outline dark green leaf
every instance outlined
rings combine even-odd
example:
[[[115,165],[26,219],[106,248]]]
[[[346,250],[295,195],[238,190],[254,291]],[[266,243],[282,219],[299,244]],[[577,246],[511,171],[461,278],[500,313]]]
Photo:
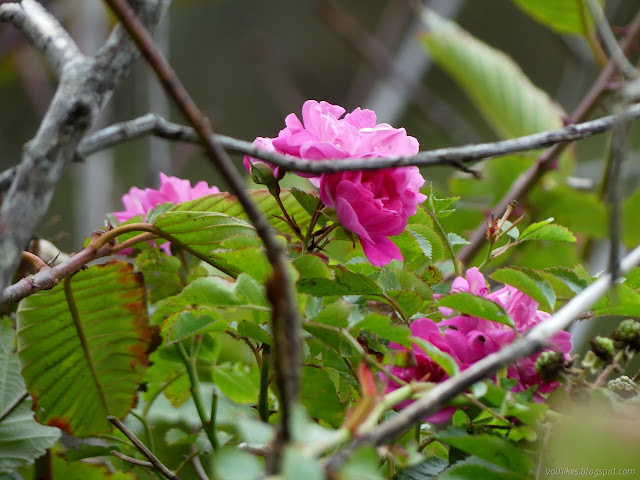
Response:
[[[448,307],[466,314],[493,321],[514,327],[515,325],[513,321],[502,306],[488,299],[466,292],[459,292],[443,296],[437,301],[440,306]]]
[[[454,447],[479,458],[519,474],[528,475],[533,471],[534,467],[533,459],[523,449],[504,438],[489,434],[480,434],[470,435],[464,430],[449,429],[437,435],[439,441]]]
[[[172,344],[190,337],[197,334],[207,333],[212,334],[224,332],[228,324],[227,320],[221,318],[219,313],[210,309],[191,308],[169,315],[166,319],[162,327],[162,334],[166,344]]]
[[[150,303],[154,303],[161,299],[174,295],[180,292],[183,286],[182,279],[180,275],[181,263],[179,259],[173,256],[167,255],[159,249],[149,249],[144,251],[137,256],[136,261],[136,268],[142,272],[144,277],[145,283],[149,291],[149,299]]]
[[[452,356],[436,347],[431,343],[419,337],[412,337],[411,341],[419,347],[451,377],[459,374],[459,366],[455,359]]]
[[[240,364],[234,365],[217,365],[213,371],[213,379],[224,395],[235,402],[247,404],[256,404],[258,399],[259,389],[259,374],[256,368],[249,369],[249,368]]]
[[[424,461],[416,465],[407,468],[398,473],[394,478],[394,480],[431,480],[440,474],[448,465],[447,461],[435,455],[433,455]]]
[[[351,305],[342,300],[330,304],[317,315],[313,319],[315,322],[328,325],[344,328],[348,326],[348,318],[351,313]]]
[[[538,240],[560,242],[575,242],[576,238],[569,230],[562,226],[549,223],[554,220],[552,216],[546,220],[531,224],[523,231],[519,237],[519,241],[534,240]]]
[[[371,279],[363,275],[339,268],[334,268],[335,279],[319,278],[301,278],[298,282],[298,290],[302,293],[306,293],[317,296],[342,295],[379,295],[383,293],[378,285]]]
[[[52,447],[60,436],[60,431],[54,428],[42,426],[34,420],[34,416],[31,406],[32,401],[28,397],[15,404],[26,392],[24,381],[20,373],[20,362],[18,358],[12,351],[14,344],[14,333],[8,321],[0,317],[0,418],[4,417],[0,422],[0,473],[13,471],[25,466],[32,464],[35,459],[43,455],[48,448]]]
[[[552,311],[556,300],[555,294],[550,284],[545,280],[536,271],[522,267],[518,268],[503,268],[498,270],[491,274],[491,278],[497,281],[510,285],[523,292],[544,307]]]
[[[365,315],[363,320],[359,321],[351,330],[352,335],[357,336],[360,331],[366,331],[375,334],[384,339],[397,343],[406,347],[410,347],[410,343],[411,330],[405,325],[397,325],[392,323],[389,317],[375,313]]]
[[[346,405],[341,405],[339,398],[336,391],[336,386],[330,379],[328,375],[328,368],[317,368],[305,365],[302,369],[302,378],[300,398],[302,405],[306,408],[309,415],[314,418],[322,419],[334,427],[338,427],[341,423]]]
[[[332,279],[331,271],[329,269],[326,263],[318,257],[314,255],[302,255],[294,260],[293,264],[300,273],[301,277],[321,278]]]
[[[159,338],[155,329],[148,324],[146,293],[140,273],[133,273],[133,266],[125,262],[112,261],[106,264],[93,266],[76,274],[70,282],[70,298],[66,296],[62,284],[24,299],[18,307],[18,341],[24,376],[29,391],[37,402],[37,418],[41,423],[58,426],[77,436],[84,436],[106,431],[111,427],[106,418],[110,414],[121,419],[136,403],[138,386],[148,365],[148,351],[154,348]],[[78,315],[71,315],[67,302],[73,297]]]
[[[526,480],[530,478],[528,475],[523,475],[515,473],[491,463],[482,460],[477,457],[471,457],[457,462],[450,467],[446,469],[438,476],[438,480]]]

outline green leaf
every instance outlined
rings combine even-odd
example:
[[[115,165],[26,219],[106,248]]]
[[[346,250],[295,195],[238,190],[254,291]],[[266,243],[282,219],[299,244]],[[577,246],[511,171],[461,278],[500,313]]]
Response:
[[[488,434],[479,434],[469,435],[465,430],[449,429],[437,435],[439,441],[482,459],[509,470],[524,475],[529,475],[533,470],[535,465],[532,458],[523,449],[504,438]]]
[[[149,302],[154,303],[161,299],[177,294],[182,290],[183,285],[182,280],[180,275],[181,263],[179,259],[171,255],[167,255],[159,249],[149,249],[142,252],[136,257],[136,268],[143,273],[145,283],[149,291]]]
[[[637,267],[633,269],[626,275],[626,284],[630,287],[634,289],[639,289],[640,287],[640,267]]]
[[[559,33],[577,34],[581,35],[586,33],[583,17],[586,17],[587,25],[592,25],[592,21],[585,4],[581,7],[582,0],[512,0],[516,5],[536,20],[548,27]]]
[[[552,310],[555,304],[556,296],[550,284],[539,274],[535,271],[524,267],[516,268],[503,268],[496,271],[490,275],[492,279],[512,286],[521,291],[547,309]]]
[[[451,377],[459,374],[459,365],[452,356],[436,347],[434,345],[419,337],[412,337],[411,341],[419,347]]]
[[[177,205],[170,211],[175,212],[203,212],[222,213],[240,219],[249,220],[243,208],[234,196],[228,193],[220,193],[203,197]],[[266,216],[271,225],[278,231],[295,237],[295,233],[287,223],[279,218],[283,213],[273,197],[266,188],[258,190],[248,190],[249,194]],[[280,195],[283,204],[289,215],[293,216],[300,227],[304,231],[310,220],[310,215],[300,204],[289,190],[283,189]]]
[[[625,200],[623,207],[623,240],[626,247],[631,249],[640,244],[640,223],[638,220],[638,212],[640,212],[640,188],[637,188],[634,193]]]
[[[317,195],[310,192],[304,191],[294,187],[290,189],[290,192],[296,200],[305,210],[309,215],[313,215],[320,200]],[[326,221],[326,216],[323,214],[322,215]]]
[[[224,332],[227,327],[228,323],[225,319],[220,317],[220,314],[209,309],[202,309],[194,308],[177,312],[167,317],[162,327],[162,333],[164,340],[167,345],[183,340],[197,334],[207,333],[211,334]]]
[[[238,335],[250,338],[266,344],[271,346],[273,345],[273,341],[271,337],[261,326],[257,325],[253,322],[245,320],[242,320],[238,325],[237,329]]]
[[[397,325],[392,323],[389,317],[376,313],[372,313],[367,315],[350,330],[351,334],[357,337],[360,331],[366,331],[377,335],[383,339],[395,342],[408,348],[412,342],[410,342],[411,330],[405,325]]]
[[[263,462],[256,457],[235,447],[229,447],[225,446],[215,453],[213,465],[215,478],[227,480],[257,480],[263,476]]]
[[[52,447],[60,436],[60,431],[54,428],[42,426],[34,420],[34,416],[31,406],[31,401],[28,397],[20,400],[26,392],[24,381],[20,373],[20,362],[18,358],[12,351],[14,343],[14,334],[9,322],[0,318],[0,419],[0,473],[13,471],[25,466],[32,464],[35,459],[43,455],[48,448]]]
[[[584,279],[580,278],[575,271],[565,267],[550,267],[539,273],[549,282],[558,296],[563,296],[569,298],[579,293],[588,286],[588,282]]]
[[[407,468],[398,473],[394,478],[394,480],[430,480],[438,476],[448,465],[447,461],[435,455],[434,455],[420,463]]]
[[[251,235],[256,233],[254,227],[246,221],[217,212],[181,211],[170,210],[158,216],[153,225],[160,230],[172,236],[192,249],[202,255],[207,256],[216,246],[221,241],[235,235]]]
[[[138,386],[148,365],[148,352],[154,349],[159,339],[155,328],[150,327],[147,314],[146,295],[141,273],[133,273],[133,266],[125,262],[112,261],[105,264],[93,266],[76,274],[71,280],[67,293],[62,284],[24,299],[19,305],[17,315],[19,352],[27,387],[37,405],[37,420],[44,424],[54,425],[77,436],[85,436],[109,430],[111,426],[105,417],[112,415],[122,419],[136,403]],[[76,312],[72,314],[67,304],[73,299]]]
[[[282,473],[285,480],[325,480],[324,470],[317,460],[311,456],[305,454],[294,447],[290,447],[285,450],[282,465]]]
[[[335,275],[335,279],[319,278],[315,277],[311,278],[302,277],[298,282],[298,291],[302,293],[307,293],[316,296],[345,295],[381,295],[382,291],[378,285],[372,280],[364,275],[345,270],[335,267],[333,270]]]
[[[569,230],[562,226],[550,223],[555,219],[551,217],[543,221],[534,223],[530,225],[523,231],[519,237],[519,241],[535,240],[539,240],[559,242],[575,242],[576,238]]]
[[[455,233],[451,232],[447,234],[448,239],[452,246],[461,245],[465,245],[470,244],[470,242],[461,236]]]
[[[381,470],[379,458],[374,447],[370,446],[359,447],[357,451],[351,455],[340,472],[339,480],[385,480],[385,476]]]
[[[408,226],[406,231],[414,237],[420,247],[419,236],[422,237],[429,242],[431,249],[431,256],[428,257],[434,261],[438,261],[444,259],[444,249],[442,240],[438,234],[430,227],[426,225],[419,225],[413,224]]]
[[[559,108],[546,93],[534,85],[510,57],[475,38],[454,23],[424,8],[422,18],[428,30],[422,36],[422,40],[434,61],[450,75],[464,91],[500,137],[505,138],[517,137],[563,126],[562,117]]]
[[[438,305],[451,308],[466,314],[489,320],[510,326],[515,327],[514,322],[507,313],[502,306],[488,299],[466,292],[459,292],[443,296],[438,301]]]
[[[329,269],[326,263],[318,257],[314,255],[303,255],[296,258],[293,262],[294,267],[299,271],[301,277],[306,277],[319,278],[332,279],[331,271]]]
[[[531,477],[523,475],[515,473],[491,463],[482,460],[476,457],[471,457],[458,461],[438,475],[438,480],[526,480]]]
[[[560,185],[550,189],[535,189],[530,196],[531,204],[535,205],[539,218],[554,217],[556,222],[568,228],[571,232],[586,234],[598,238],[605,236],[607,229],[607,216],[605,207],[595,194],[578,191],[564,185]]]
[[[608,295],[594,306],[595,313],[598,315],[618,315],[625,316],[640,317],[640,294],[625,284],[617,284],[614,288]]]
[[[348,318],[351,313],[351,305],[343,300],[338,301],[330,304],[317,315],[313,319],[315,322],[328,325],[344,328],[348,326]]]
[[[255,369],[251,369],[240,364],[234,365],[217,365],[213,371],[213,379],[224,395],[235,402],[247,404],[253,404],[257,403],[259,392],[259,375]]]
[[[337,394],[335,385],[328,376],[329,368],[318,368],[310,366],[302,366],[302,375],[300,400],[310,416],[317,419],[322,419],[335,428],[339,426],[343,418],[343,412],[347,405],[342,405]]]

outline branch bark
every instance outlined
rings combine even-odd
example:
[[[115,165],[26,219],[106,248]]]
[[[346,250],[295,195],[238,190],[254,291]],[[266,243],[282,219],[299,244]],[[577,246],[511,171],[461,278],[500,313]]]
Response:
[[[514,153],[538,149],[558,143],[566,143],[582,139],[609,131],[614,127],[617,116],[611,115],[586,122],[548,131],[508,140],[423,151],[414,156],[408,157],[327,160],[311,161],[283,155],[271,151],[261,150],[249,142],[220,134],[214,135],[217,142],[227,150],[263,159],[291,171],[321,174],[351,170],[371,170],[412,165],[423,167],[448,166],[459,169],[461,163],[470,163]],[[97,152],[125,142],[151,135],[169,140],[199,143],[200,139],[193,128],[173,123],[153,113],[149,113],[136,119],[111,125],[88,136],[79,144],[76,158],[81,159]],[[11,168],[0,173],[0,193],[7,189],[15,175],[16,168]],[[628,119],[640,119],[640,105],[633,105],[622,113]]]
[[[356,449],[364,445],[378,446],[389,442],[416,423],[421,421],[427,416],[436,412],[455,396],[466,391],[473,384],[492,375],[500,369],[520,359],[531,355],[545,346],[549,339],[561,330],[565,329],[586,310],[605,294],[612,284],[613,280],[611,274],[605,274],[577,295],[549,319],[530,330],[524,338],[475,363],[458,375],[437,385],[388,421],[383,422],[367,434],[358,438],[349,446],[330,457],[324,465],[329,472],[336,472]],[[640,246],[638,246],[621,261],[620,270],[623,275],[640,263]]]
[[[120,28],[116,28],[103,48],[93,57],[83,57],[77,50],[67,45],[64,50],[57,42],[47,43],[47,33],[34,28],[30,31],[34,36],[33,43],[50,52],[50,57],[60,65],[60,83],[49,108],[34,138],[26,145],[21,162],[16,170],[16,175],[0,209],[0,290],[8,285],[19,260],[20,255],[47,212],[57,184],[65,167],[74,156],[80,142],[91,126],[118,83],[129,71],[138,54],[137,49]],[[171,0],[132,0],[144,23],[151,28],[156,25]],[[30,20],[25,25],[59,25],[55,19],[42,8],[35,17],[23,8],[24,15]],[[22,5],[38,4],[32,0],[25,0]],[[53,45],[49,51],[46,45]]]
[[[11,24],[22,31],[34,48],[41,52],[55,70],[58,76],[62,75],[63,69],[70,61],[82,57],[80,50],[61,24],[50,14],[46,10],[41,4],[34,0],[23,0],[19,3],[7,3],[0,6],[0,20]]]

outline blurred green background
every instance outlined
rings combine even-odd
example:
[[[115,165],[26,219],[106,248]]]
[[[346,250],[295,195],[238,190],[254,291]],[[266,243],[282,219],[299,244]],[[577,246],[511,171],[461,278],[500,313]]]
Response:
[[[174,0],[166,21],[155,35],[182,80],[218,132],[251,141],[257,136],[276,136],[287,113],[299,113],[305,99],[325,100],[344,106],[349,111],[357,106],[375,108],[380,120],[404,127],[419,140],[423,149],[497,139],[495,135],[454,82],[432,63],[415,39],[421,26],[408,1],[359,0],[341,1],[312,0]],[[90,157],[84,165],[71,165],[58,189],[48,219],[38,233],[51,239],[64,251],[78,250],[81,240],[103,224],[104,213],[121,209],[120,196],[133,185],[156,187],[159,170],[196,181],[202,179],[225,188],[196,146],[144,139],[119,146],[112,151]],[[511,56],[537,86],[547,91],[568,113],[575,107],[600,71],[583,37],[558,34],[533,20],[510,0],[432,0],[424,3],[457,23],[479,39]],[[17,164],[24,143],[33,136],[57,83],[49,68],[12,26],[0,26],[0,168]],[[173,109],[142,61],[116,92],[100,125],[131,119],[152,110],[182,124],[182,117]],[[54,0],[44,2],[70,31],[87,54],[96,51],[114,24],[99,0]],[[578,177],[598,179],[604,137],[582,142],[578,149]],[[614,26],[627,25],[637,7],[637,1],[609,0],[606,11]],[[451,170],[440,168],[422,172],[426,178],[445,191]],[[626,176],[628,181],[637,183],[638,167]]]

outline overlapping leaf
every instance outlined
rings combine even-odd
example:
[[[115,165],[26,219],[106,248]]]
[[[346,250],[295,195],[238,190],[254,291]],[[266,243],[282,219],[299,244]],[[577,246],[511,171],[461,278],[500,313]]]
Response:
[[[146,295],[141,273],[133,273],[133,266],[127,263],[113,261],[106,264],[93,266],[72,277],[67,292],[62,284],[24,299],[20,304],[17,312],[19,353],[22,364],[22,373],[36,405],[36,417],[41,423],[57,426],[77,436],[84,436],[108,430],[111,426],[106,419],[107,414],[122,418],[136,403],[138,385],[148,365],[148,353],[159,340],[156,329],[149,325],[147,312]]]
[[[34,420],[34,415],[31,409],[31,400],[22,396],[26,393],[24,381],[20,374],[20,362],[18,358],[12,351],[14,340],[14,334],[9,324],[0,318],[0,473],[13,471],[30,464],[56,442],[60,435],[60,430],[41,425]]]
[[[583,0],[513,0],[514,3],[524,11],[541,23],[560,33],[579,34],[585,34],[593,24]]]
[[[473,37],[453,22],[441,17],[429,10],[424,10],[422,17],[427,29],[421,39],[435,62],[449,74],[469,97],[499,136],[503,138],[516,137],[555,128],[560,128],[563,124],[560,109],[545,92],[534,85],[510,57]]]

